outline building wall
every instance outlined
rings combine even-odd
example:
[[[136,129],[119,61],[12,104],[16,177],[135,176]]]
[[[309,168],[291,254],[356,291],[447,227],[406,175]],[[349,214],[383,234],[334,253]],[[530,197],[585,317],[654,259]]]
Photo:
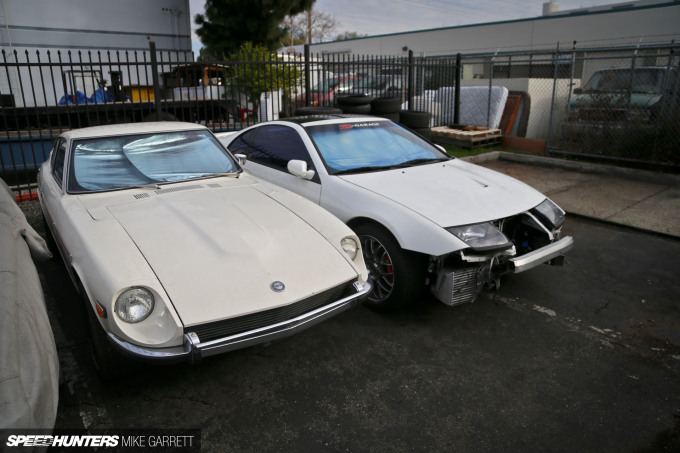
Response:
[[[191,20],[188,0],[28,0],[0,0],[0,42],[3,49],[28,48],[148,50],[150,40],[154,40],[159,50],[191,51],[190,24]]]
[[[0,73],[0,94],[12,94],[16,106],[37,106],[54,105],[65,94],[73,95],[77,88],[89,96],[101,85],[112,87],[112,71],[120,72],[123,86],[146,91],[152,79],[148,65],[135,66],[135,61],[148,62],[150,41],[154,41],[164,62],[192,60],[189,0],[0,0],[0,44],[2,51],[0,63],[9,63]],[[40,69],[28,65],[37,62],[54,64]],[[84,73],[85,81],[73,76]],[[31,80],[31,87],[25,84]]]
[[[411,49],[416,56],[444,56],[459,53],[466,54],[553,49],[559,44],[562,49],[571,49],[575,41],[577,48],[609,47],[614,46],[644,44],[666,44],[680,39],[680,2],[675,1],[660,4],[605,10],[579,12],[575,11],[567,15],[555,15],[527,19],[400,33],[325,43],[312,44],[311,53],[344,53],[374,55],[406,55]]]

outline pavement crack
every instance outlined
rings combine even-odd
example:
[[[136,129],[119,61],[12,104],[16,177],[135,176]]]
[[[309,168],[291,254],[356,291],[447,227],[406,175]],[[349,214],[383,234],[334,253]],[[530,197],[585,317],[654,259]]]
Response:
[[[595,314],[599,314],[602,311],[606,309],[607,309],[610,304],[610,301],[607,301],[604,305],[599,308],[595,310]]]
[[[148,396],[144,396],[144,400],[152,403],[156,403],[165,401],[169,400],[180,401],[186,401],[200,405],[213,408],[218,406],[217,404],[206,401],[201,399],[190,397],[177,397],[165,396],[161,399]]]

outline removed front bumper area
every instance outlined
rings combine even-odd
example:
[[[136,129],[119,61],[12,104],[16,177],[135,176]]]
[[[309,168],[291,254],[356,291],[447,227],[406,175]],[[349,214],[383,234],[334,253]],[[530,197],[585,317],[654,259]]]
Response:
[[[289,336],[306,329],[358,305],[371,291],[373,285],[369,279],[363,286],[357,282],[352,283],[353,293],[300,314],[295,313],[304,309],[316,304],[335,292],[338,288],[325,292],[311,298],[280,309],[275,309],[231,320],[185,329],[183,346],[159,349],[141,347],[123,340],[108,332],[109,341],[121,352],[129,357],[153,363],[177,363],[182,362],[197,363],[204,357],[218,354],[272,341]],[[228,332],[240,329],[247,329],[215,338],[215,332]],[[283,316],[286,320],[271,323],[271,319],[281,319]],[[263,325],[268,319],[269,323]],[[293,317],[288,317],[293,312]]]
[[[560,264],[563,257],[573,246],[574,240],[570,235],[532,251],[503,261],[496,257],[476,263],[466,263],[462,265],[445,265],[440,267],[430,287],[432,294],[444,304],[452,306],[474,301],[487,284],[498,286],[500,275],[511,273],[520,273],[545,263]]]

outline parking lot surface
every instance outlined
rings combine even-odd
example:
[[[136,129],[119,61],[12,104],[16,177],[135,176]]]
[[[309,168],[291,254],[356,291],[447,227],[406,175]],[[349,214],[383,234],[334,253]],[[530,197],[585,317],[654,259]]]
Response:
[[[412,306],[386,316],[361,306],[291,338],[207,359],[197,366],[139,367],[128,380],[106,385],[97,378],[88,354],[88,343],[78,299],[60,260],[38,265],[54,329],[64,377],[56,428],[201,428],[203,451],[493,451],[636,452],[680,450],[680,285],[678,285],[680,241],[571,217],[564,229],[577,240],[564,268],[544,266],[503,279],[500,290],[486,294],[473,304],[446,307],[424,293]]]

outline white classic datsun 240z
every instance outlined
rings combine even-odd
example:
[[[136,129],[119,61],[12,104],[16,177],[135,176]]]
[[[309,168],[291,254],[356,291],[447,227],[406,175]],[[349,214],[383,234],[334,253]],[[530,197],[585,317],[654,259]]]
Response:
[[[207,128],[199,125],[173,122],[101,126],[65,132],[56,140],[49,159],[41,167],[38,180],[39,198],[47,226],[73,280],[85,302],[96,365],[104,377],[117,374],[122,354],[153,362],[195,362],[203,357],[268,341],[299,331],[357,304],[371,289],[358,238],[347,226],[320,207],[295,194],[243,173],[238,163]]]

